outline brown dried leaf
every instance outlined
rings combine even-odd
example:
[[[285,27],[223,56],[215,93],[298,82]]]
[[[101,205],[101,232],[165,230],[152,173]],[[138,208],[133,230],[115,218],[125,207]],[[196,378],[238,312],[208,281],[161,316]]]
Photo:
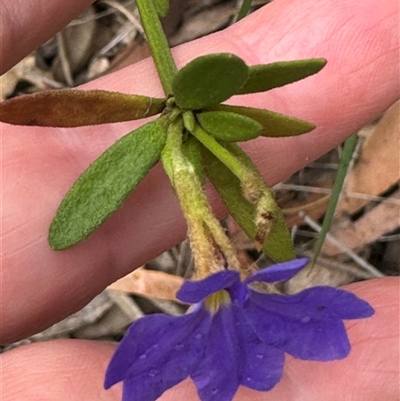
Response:
[[[102,90],[87,90],[89,91],[64,89],[43,92],[31,95],[23,95],[0,103],[0,121],[11,124],[21,125],[57,127],[74,127],[128,121],[148,117],[160,113],[165,105],[165,99],[160,99],[137,95],[130,95],[117,92],[110,92]]]
[[[339,224],[332,228],[330,234],[336,239],[352,250],[361,248],[375,241],[385,234],[394,230],[400,226],[400,207],[398,203],[392,203],[384,202],[369,211],[356,221],[345,227]],[[342,252],[333,244],[328,241],[326,241],[322,249],[323,253],[332,256]],[[400,189],[387,199],[400,202]]]
[[[12,93],[17,83],[20,78],[20,74],[18,73],[18,69],[17,70],[16,66],[0,77],[0,101],[1,101],[5,100],[8,95]]]
[[[337,209],[337,215],[345,213],[352,214],[364,206],[368,203],[368,199],[360,199],[351,196],[351,193],[358,193],[376,196],[384,192],[396,183],[400,178],[400,151],[399,147],[400,139],[400,103],[398,100],[385,114],[376,126],[371,135],[367,138],[361,151],[361,155],[356,165],[348,174],[343,192],[343,195]]]
[[[109,289],[133,293],[151,298],[171,300],[177,301],[176,297],[176,293],[182,285],[184,281],[182,277],[176,276],[159,271],[147,270],[140,268],[122,278],[109,286],[108,289]]]
[[[291,202],[287,202],[284,207],[282,202],[278,204],[282,209],[285,216],[286,224],[291,227],[305,223],[299,213],[302,211],[307,213],[307,215],[313,219],[319,219],[326,211],[330,195],[315,194],[311,193],[306,201],[298,201],[297,199]]]

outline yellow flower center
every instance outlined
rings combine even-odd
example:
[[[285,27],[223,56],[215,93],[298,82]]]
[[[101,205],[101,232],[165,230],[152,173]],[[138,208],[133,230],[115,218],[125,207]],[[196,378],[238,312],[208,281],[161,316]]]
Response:
[[[222,290],[212,294],[205,299],[204,302],[205,307],[212,313],[216,313],[218,309],[222,306],[228,305],[231,302],[229,294],[226,290]]]

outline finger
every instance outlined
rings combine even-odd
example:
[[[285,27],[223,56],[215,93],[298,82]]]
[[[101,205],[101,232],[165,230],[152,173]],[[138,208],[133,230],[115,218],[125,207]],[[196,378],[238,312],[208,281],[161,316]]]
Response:
[[[112,217],[86,241],[65,252],[52,252],[47,245],[47,230],[62,197],[81,172],[115,140],[135,127],[137,123],[123,123],[112,125],[66,130],[3,126],[3,197],[4,201],[3,240],[3,342],[22,337],[41,329],[81,307],[111,282],[177,243],[185,235],[185,226],[178,204],[160,167],[156,167]],[[259,139],[245,146],[259,166],[270,184],[274,184],[325,152],[390,105],[398,96],[398,74],[397,33],[398,3],[390,1],[369,0],[362,3],[340,0],[340,6],[329,1],[303,2],[300,9],[288,0],[277,0],[228,30],[177,48],[174,54],[180,66],[199,54],[222,51],[235,53],[245,58],[249,64],[295,58],[326,57],[329,65],[320,73],[310,78],[266,94],[238,97],[235,101],[245,105],[266,107],[314,122],[318,127],[314,132],[301,137],[278,140]],[[148,60],[97,81],[86,86],[157,96],[162,93],[152,63]],[[220,216],[223,210],[214,193],[210,193],[216,211]]]
[[[282,381],[270,392],[258,392],[243,388],[239,389],[234,401],[320,401],[322,393],[325,401],[349,400],[356,401],[398,401],[400,393],[398,385],[399,367],[398,324],[399,304],[398,294],[399,282],[398,278],[384,278],[351,285],[349,288],[362,298],[368,300],[375,309],[376,313],[372,318],[347,323],[348,331],[353,350],[346,359],[333,362],[309,362],[287,358]],[[4,399],[14,401],[27,399],[31,400],[52,401],[98,400],[117,401],[121,399],[121,386],[117,385],[106,391],[102,389],[105,369],[115,348],[109,344],[79,340],[60,340],[22,347],[4,354],[2,364],[4,374],[2,378]],[[159,401],[198,401],[194,385],[188,380],[163,394]]]
[[[87,8],[95,0],[73,0],[69,1],[61,0],[44,1],[36,0],[29,1],[23,0],[2,0],[1,7],[1,19],[0,42],[1,46],[0,75],[5,72],[37,47],[52,37],[72,20]]]
[[[2,366],[7,374],[2,377],[2,398],[9,401],[33,400],[42,401],[82,400],[89,401],[112,401],[120,400],[121,389],[118,385],[106,392],[103,387],[104,373],[116,345],[85,340],[56,340],[45,343],[38,343],[26,346],[10,351],[2,356]]]

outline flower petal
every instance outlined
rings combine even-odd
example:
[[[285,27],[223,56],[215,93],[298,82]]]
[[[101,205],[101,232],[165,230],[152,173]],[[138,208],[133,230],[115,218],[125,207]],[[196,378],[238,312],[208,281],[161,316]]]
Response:
[[[256,281],[263,282],[277,282],[290,279],[305,267],[310,260],[307,258],[300,258],[288,262],[276,264],[270,267],[260,270],[248,277],[244,282],[248,284]]]
[[[232,270],[223,270],[205,278],[205,279],[197,281],[185,281],[179,290],[176,295],[179,300],[186,303],[198,303],[211,294],[231,286],[236,283],[240,283],[239,273]]]
[[[341,320],[335,320],[317,324],[311,330],[301,331],[301,334],[297,337],[293,336],[291,340],[284,347],[286,352],[297,358],[306,360],[329,361],[341,359],[347,357],[351,349],[345,326]],[[298,332],[300,331],[293,327],[293,330]],[[302,325],[299,322],[297,326]]]
[[[159,387],[158,379],[157,375],[154,376],[155,380],[153,380],[149,375],[153,373],[148,373],[124,380],[123,384],[122,401],[153,401],[157,400],[166,389],[162,390]]]
[[[243,385],[256,390],[265,391],[269,390],[281,379],[284,359],[284,353],[265,344],[257,336],[242,314],[241,309],[231,304],[223,307],[214,315],[212,325],[208,339],[206,352],[201,362],[191,376],[195,383],[202,401],[231,401],[239,385]]]
[[[201,307],[197,307],[194,311],[184,316],[176,317],[159,314],[150,315],[140,319],[132,325],[119,346],[108,367],[104,387],[108,388],[122,380],[127,380],[126,386],[128,390],[134,382],[136,390],[132,396],[131,401],[135,400],[136,393],[139,401],[144,401],[149,387],[159,394],[156,398],[169,388],[188,377],[191,371],[203,355],[208,332],[211,321],[211,315]]]
[[[357,319],[369,317],[374,314],[374,309],[369,304],[352,293],[345,290],[326,286],[317,286],[303,291],[292,296],[296,297],[297,301],[305,305],[313,306],[318,305],[318,312],[322,312],[341,319]]]
[[[226,290],[229,294],[231,299],[234,304],[241,307],[247,300],[249,297],[249,291],[248,286],[244,283],[240,281],[238,281],[233,283],[228,287],[226,287]]]
[[[245,364],[241,379],[240,384],[249,388],[260,391],[267,391],[273,388],[282,378],[284,361],[284,352],[278,349],[271,347],[260,340],[246,321],[240,312],[243,323],[241,323],[243,335],[242,352],[244,355]]]
[[[237,357],[241,354],[239,340],[236,335],[236,331],[235,322],[232,313],[233,305],[221,307],[213,317],[212,325],[210,330],[205,352],[204,357],[191,376],[197,388],[201,401],[231,401],[241,381],[238,378],[241,368],[239,364],[244,362],[244,358]]]
[[[350,352],[350,347],[345,329],[341,319],[346,318],[361,318],[370,316],[372,308],[365,302],[348,292],[329,287],[315,287],[303,291],[298,294],[290,296],[271,294],[262,294],[251,290],[249,302],[244,305],[243,312],[246,318],[260,339],[269,344],[302,359],[319,360],[325,361],[344,358]]]

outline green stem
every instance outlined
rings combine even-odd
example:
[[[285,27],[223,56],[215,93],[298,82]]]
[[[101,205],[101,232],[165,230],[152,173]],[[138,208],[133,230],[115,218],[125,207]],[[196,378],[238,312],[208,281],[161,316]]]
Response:
[[[198,125],[196,124],[195,128],[193,129],[192,134],[212,153],[223,163],[224,163],[241,182],[245,182],[249,177],[249,172],[247,168],[230,152],[226,149],[220,144],[211,136]]]
[[[242,4],[237,17],[236,22],[237,22],[243,18],[247,15],[250,9],[252,0],[243,0]]]
[[[195,128],[191,132],[194,136],[230,170],[240,181],[242,186],[243,194],[247,200],[253,203],[257,203],[261,195],[264,188],[263,182],[258,173],[254,171],[245,164],[235,155],[223,146],[205,131],[200,126],[196,124]]]
[[[232,269],[240,270],[240,264],[235,251],[219,222],[212,213],[207,199],[195,170],[192,165],[182,152],[182,121],[176,121],[169,126],[166,144],[162,152],[161,158],[164,168],[168,175],[172,185],[179,200],[188,225],[188,233],[195,262],[197,278],[203,278],[224,268],[225,263]]]
[[[336,176],[326,213],[324,217],[321,230],[314,248],[314,254],[312,262],[312,267],[316,262],[319,254],[323,246],[324,242],[332,223],[335,212],[342,190],[347,173],[358,139],[358,135],[354,134],[346,140],[344,144],[342,155]]]
[[[172,94],[172,82],[177,72],[177,68],[171,54],[168,43],[166,38],[154,4],[152,0],[136,0],[136,4],[138,8],[142,23],[147,39],[149,45],[151,49],[154,62],[163,88],[166,95]]]

